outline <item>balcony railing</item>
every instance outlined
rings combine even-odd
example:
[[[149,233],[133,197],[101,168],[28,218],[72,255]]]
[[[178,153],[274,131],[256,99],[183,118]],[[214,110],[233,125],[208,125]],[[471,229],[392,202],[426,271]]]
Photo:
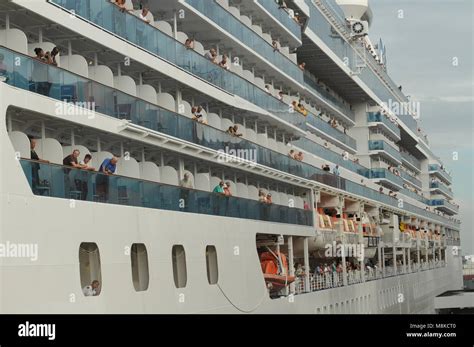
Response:
[[[432,200],[430,201],[430,205],[436,207],[445,207],[452,211],[456,212],[457,214],[459,211],[459,207],[443,199],[438,199],[440,200]]]
[[[433,182],[431,183],[430,184],[430,188],[433,189],[437,189],[441,191],[451,198],[453,197],[453,193],[451,189],[447,187],[444,183],[440,182]]]
[[[406,151],[402,151],[401,154],[402,160],[403,160],[419,171],[421,171],[421,161],[416,158],[407,152]]]
[[[308,226],[312,226],[312,213],[308,211],[275,204],[271,205],[262,204],[258,201],[235,197],[226,197],[215,193],[183,188],[149,181],[114,175],[105,175],[101,173],[81,170],[58,165],[41,163],[28,160],[21,160],[20,162],[32,190],[35,195],[65,199],[69,199],[148,208],[246,219]]]
[[[67,101],[81,105],[90,104],[91,100],[100,100],[93,110],[83,110],[98,112],[116,118],[125,118],[134,123],[170,136],[216,150],[232,149],[243,150],[254,153],[258,164],[280,171],[306,179],[313,180],[335,188],[398,208],[398,201],[394,198],[383,195],[376,191],[303,162],[299,162],[287,156],[243,139],[233,137],[218,129],[193,121],[189,118],[159,107],[150,103],[57,67],[45,64],[35,59],[10,50],[0,46],[0,53],[3,57],[3,63],[6,71],[2,72],[6,78],[6,83],[17,88],[36,93],[61,101]],[[458,229],[460,224],[406,203],[403,208],[409,212],[435,220]],[[357,164],[353,169],[365,168]]]
[[[398,151],[393,147],[384,141],[382,140],[370,140],[369,143],[369,151],[383,151],[387,153],[393,160],[397,162],[401,162],[401,156],[399,151]]]
[[[292,18],[288,12],[283,9],[280,9],[276,1],[270,0],[257,0],[256,2],[262,6],[266,10],[278,21],[294,35],[300,40],[302,35],[301,30],[301,26]]]
[[[402,189],[404,190],[400,190],[400,193],[412,198],[427,205],[429,205],[429,199],[426,198],[407,189]]]
[[[422,182],[418,179],[414,177],[403,171],[400,171],[401,177],[416,187],[421,190],[422,188]]]
[[[403,185],[403,180],[398,176],[397,176],[391,172],[387,169],[384,169],[381,168],[377,169],[372,169],[368,171],[368,175],[366,177],[370,179],[385,179],[400,187],[404,186]]]
[[[303,72],[294,62],[280,52],[276,52],[271,44],[253,30],[244,24],[232,14],[214,1],[190,0],[185,0],[185,2],[207,17],[213,22],[260,55],[279,69],[297,81],[303,84]]]
[[[342,154],[343,153],[339,154],[328,149],[306,138],[300,138],[300,139],[292,141],[291,144],[317,156],[328,161],[329,163],[333,163],[340,166],[345,168],[353,172],[361,175],[365,175],[365,173],[368,169],[363,166],[345,158]]]
[[[87,0],[48,0],[70,11],[74,11],[74,15],[79,16],[121,38],[130,42],[210,83],[227,91],[243,98],[262,108],[288,122],[301,127],[304,123],[303,117],[289,111],[288,105],[269,94],[265,91],[238,75],[216,65],[192,49],[187,49],[183,43],[179,42],[133,15],[121,12],[118,7],[107,1]],[[303,72],[296,67],[301,75],[301,82],[303,78]]]
[[[443,179],[447,182],[451,184],[452,180],[452,178],[445,170],[441,169],[441,166],[437,164],[430,164],[429,167],[429,172],[435,174],[437,174]]]
[[[318,129],[327,136],[329,136],[343,143],[353,149],[357,150],[356,140],[340,131],[332,127],[331,125],[324,121],[320,117],[313,115],[311,115],[306,118],[307,123]],[[309,131],[314,132],[314,130],[310,128]]]
[[[395,133],[398,138],[401,136],[399,127],[395,124],[390,121],[387,117],[380,113],[368,113],[367,118],[368,116],[368,122],[371,123],[382,123],[387,128],[394,133]]]
[[[304,76],[304,81],[306,86],[310,88],[312,92],[318,95],[332,106],[337,109],[343,114],[351,120],[355,122],[355,113],[351,110],[349,105],[344,103],[329,92],[325,88],[318,84],[316,78],[307,71],[305,71]]]

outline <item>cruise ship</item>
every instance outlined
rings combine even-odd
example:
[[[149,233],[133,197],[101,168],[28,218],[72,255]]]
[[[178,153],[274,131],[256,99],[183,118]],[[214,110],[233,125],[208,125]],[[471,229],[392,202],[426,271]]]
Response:
[[[435,313],[434,297],[463,287],[458,206],[453,199],[452,177],[442,161],[433,152],[419,121],[420,109],[390,77],[386,46],[369,35],[375,16],[367,0],[114,0],[0,0],[0,284],[0,313],[135,314],[175,313],[254,314],[388,314]]]

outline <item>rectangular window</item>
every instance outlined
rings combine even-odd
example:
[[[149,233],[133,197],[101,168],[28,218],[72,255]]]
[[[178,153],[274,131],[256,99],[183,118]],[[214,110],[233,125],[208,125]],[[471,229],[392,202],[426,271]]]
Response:
[[[207,246],[206,249],[206,257],[207,275],[209,284],[213,285],[218,283],[218,265],[217,254],[215,246]]]
[[[80,276],[81,286],[84,296],[96,296],[100,295],[102,283],[101,274],[100,252],[96,243],[82,242],[79,247],[79,254]]]
[[[134,287],[137,292],[142,291],[147,291],[149,284],[149,270],[147,250],[145,244],[133,244],[131,248],[131,259],[132,279]]]
[[[173,272],[174,280],[176,288],[186,288],[187,279],[186,258],[184,247],[181,245],[174,245],[172,249],[172,256]]]

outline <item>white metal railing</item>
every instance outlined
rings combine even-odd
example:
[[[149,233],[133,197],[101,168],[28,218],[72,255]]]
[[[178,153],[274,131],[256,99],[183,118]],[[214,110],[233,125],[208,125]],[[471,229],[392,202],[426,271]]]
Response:
[[[409,269],[408,265],[387,266],[383,269],[379,267],[366,267],[364,272],[365,274],[365,281],[371,281],[389,277],[444,267],[446,263],[444,260],[439,261],[433,260],[426,262],[416,263],[412,262]],[[298,276],[295,281],[295,294],[299,295],[308,292],[314,292],[322,290],[340,287],[344,285],[343,274],[342,272],[334,272],[328,271],[328,272],[317,274],[310,274],[309,283],[309,290],[307,290],[305,282],[305,276]],[[364,282],[363,281],[362,276],[362,271],[358,270],[349,270],[347,273],[347,285],[352,285]]]

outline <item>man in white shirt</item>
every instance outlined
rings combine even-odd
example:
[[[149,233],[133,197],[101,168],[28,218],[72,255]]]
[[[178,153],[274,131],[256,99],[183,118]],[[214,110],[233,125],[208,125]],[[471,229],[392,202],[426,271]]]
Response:
[[[99,281],[95,280],[90,284],[92,285],[88,285],[83,288],[83,292],[84,296],[97,296],[99,293]]]
[[[187,172],[186,174],[185,172],[184,177],[180,182],[180,186],[184,188],[193,189],[193,184],[191,178],[190,180],[190,176]]]
[[[144,7],[143,7],[142,11],[139,16],[141,20],[142,20],[147,23],[150,24],[151,21],[147,17],[149,13],[149,12],[148,8]]]

